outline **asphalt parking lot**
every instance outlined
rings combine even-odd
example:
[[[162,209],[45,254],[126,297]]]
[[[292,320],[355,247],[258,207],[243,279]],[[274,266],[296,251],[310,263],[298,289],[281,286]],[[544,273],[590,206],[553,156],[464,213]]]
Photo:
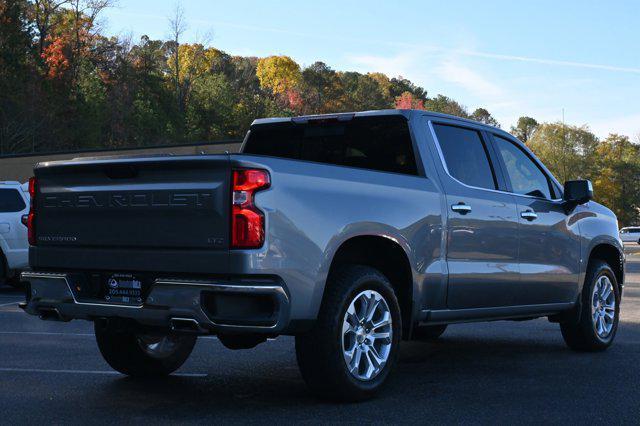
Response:
[[[622,307],[621,325],[614,346],[604,353],[578,355],[565,347],[557,325],[542,319],[524,322],[501,322],[455,325],[436,343],[404,343],[398,368],[386,389],[377,399],[362,404],[333,404],[316,400],[307,390],[297,369],[292,338],[279,338],[247,351],[228,351],[214,338],[200,339],[191,358],[177,374],[164,380],[136,381],[113,372],[103,361],[94,342],[91,324],[77,321],[69,323],[44,322],[21,312],[16,304],[23,296],[2,286],[0,295],[0,423],[181,423],[185,422],[230,423],[331,423],[338,422],[361,423],[559,423],[598,422],[639,424],[640,414],[640,255],[628,255],[627,282]]]

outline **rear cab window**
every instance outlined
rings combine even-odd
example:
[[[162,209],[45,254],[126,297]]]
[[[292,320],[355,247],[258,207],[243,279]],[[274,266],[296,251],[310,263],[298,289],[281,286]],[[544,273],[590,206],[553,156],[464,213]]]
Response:
[[[26,208],[26,205],[23,199],[18,190],[10,188],[0,188],[0,213],[20,212]]]
[[[497,181],[490,162],[488,152],[480,133],[474,129],[442,124],[434,124],[434,130],[436,134],[438,144],[443,155],[445,164],[450,175],[457,180],[467,185],[479,188],[492,189],[497,189]]]
[[[418,171],[407,119],[399,115],[379,115],[377,116],[355,117],[346,121],[335,119],[313,119],[306,122],[296,122],[290,121],[256,125],[251,128],[243,150],[244,154],[261,155],[307,161],[387,172],[417,175]]]

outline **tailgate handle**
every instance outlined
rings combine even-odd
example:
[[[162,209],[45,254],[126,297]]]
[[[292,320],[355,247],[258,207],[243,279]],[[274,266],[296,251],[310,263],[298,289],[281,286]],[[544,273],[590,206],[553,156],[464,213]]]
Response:
[[[109,178],[114,179],[122,179],[133,178],[138,175],[138,171],[134,167],[130,166],[110,166],[112,167],[105,168],[104,172]]]

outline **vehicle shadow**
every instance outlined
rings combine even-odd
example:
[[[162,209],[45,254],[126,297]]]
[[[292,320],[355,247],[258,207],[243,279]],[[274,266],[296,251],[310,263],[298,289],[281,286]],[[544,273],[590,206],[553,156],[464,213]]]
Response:
[[[628,403],[623,395],[638,387],[640,327],[635,323],[622,323],[617,343],[605,353],[574,353],[565,346],[556,325],[538,324],[527,333],[514,324],[512,331],[504,324],[476,333],[482,327],[465,325],[461,331],[454,330],[439,341],[431,343],[407,342],[402,345],[399,363],[391,381],[378,398],[359,404],[337,404],[316,399],[304,385],[290,352],[282,359],[257,359],[256,364],[248,367],[236,361],[244,355],[224,351],[217,365],[207,369],[208,376],[203,378],[175,376],[160,380],[115,379],[92,395],[83,395],[84,404],[95,404],[109,400],[118,406],[144,407],[145,417],[149,411],[164,419],[178,421],[228,421],[246,418],[262,422],[272,419],[277,422],[285,412],[287,421],[345,421],[347,413],[359,412],[357,421],[386,422],[424,422],[426,415],[444,420],[481,422],[495,418],[495,409],[500,409],[500,418],[518,421],[523,411],[536,411],[537,419],[575,421],[590,412],[602,415],[609,410],[618,417]],[[612,370],[609,366],[623,363],[632,364],[635,371]],[[629,344],[635,355],[630,359]],[[606,408],[596,408],[606,402]],[[594,387],[602,391],[593,393]]]
[[[0,297],[3,296],[20,296],[24,295],[24,289],[22,288],[18,288],[10,286],[6,284],[0,284]]]

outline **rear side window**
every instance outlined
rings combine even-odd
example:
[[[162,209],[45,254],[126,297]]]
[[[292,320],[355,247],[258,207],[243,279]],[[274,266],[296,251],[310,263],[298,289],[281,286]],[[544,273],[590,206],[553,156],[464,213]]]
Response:
[[[475,130],[447,125],[435,124],[434,128],[449,174],[459,181],[471,186],[490,189],[496,189],[496,182],[488,157],[486,149],[481,137],[480,133]]]
[[[407,121],[403,116],[374,116],[370,117],[357,117],[348,121],[328,120],[312,120],[307,123],[284,122],[254,126],[249,133],[243,152],[247,154],[262,155],[309,161],[389,172],[417,175],[417,168]]]
[[[511,184],[514,193],[551,199],[551,190],[547,176],[542,171],[525,152],[510,141],[494,134],[497,150],[505,165],[507,174]]]
[[[17,212],[22,211],[27,206],[17,190],[4,188],[5,189],[0,189],[0,212]]]

